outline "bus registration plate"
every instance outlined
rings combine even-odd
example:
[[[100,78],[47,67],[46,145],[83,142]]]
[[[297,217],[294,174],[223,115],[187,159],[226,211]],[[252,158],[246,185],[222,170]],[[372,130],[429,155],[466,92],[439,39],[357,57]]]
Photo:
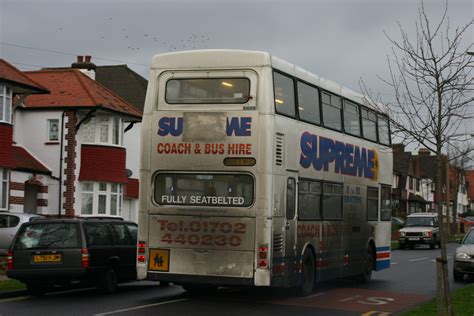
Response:
[[[170,250],[168,249],[150,249],[149,258],[149,270],[158,271],[168,272],[169,270]]]

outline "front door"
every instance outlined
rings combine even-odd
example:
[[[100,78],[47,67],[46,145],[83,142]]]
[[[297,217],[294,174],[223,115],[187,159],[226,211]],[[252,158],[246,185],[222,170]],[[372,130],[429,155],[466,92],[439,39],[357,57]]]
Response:
[[[24,211],[25,213],[36,214],[37,212],[37,198],[39,190],[39,186],[27,183],[25,184],[24,199]]]
[[[286,184],[286,201],[285,210],[286,214],[285,223],[285,252],[284,256],[287,258],[294,258],[296,254],[296,225],[297,193],[297,176],[288,177]]]

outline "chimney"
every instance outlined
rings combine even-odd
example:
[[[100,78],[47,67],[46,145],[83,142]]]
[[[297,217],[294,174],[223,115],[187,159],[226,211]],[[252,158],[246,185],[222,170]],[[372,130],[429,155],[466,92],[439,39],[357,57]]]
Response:
[[[400,143],[401,144],[392,144],[393,153],[394,152],[404,152],[405,148],[405,145]]]
[[[91,62],[91,58],[90,54],[85,56],[77,56],[77,62],[73,63],[70,68],[78,69],[93,80],[95,80],[95,73],[96,65]]]
[[[419,148],[418,155],[421,156],[430,156],[431,152],[426,148],[421,148],[420,150]]]

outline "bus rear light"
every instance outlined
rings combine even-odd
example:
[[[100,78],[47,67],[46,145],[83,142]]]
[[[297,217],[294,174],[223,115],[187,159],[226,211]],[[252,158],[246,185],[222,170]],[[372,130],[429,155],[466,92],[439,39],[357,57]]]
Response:
[[[258,258],[261,259],[268,259],[268,245],[266,244],[262,245],[260,245],[258,249]]]
[[[258,262],[258,267],[261,268],[268,268],[268,259],[259,259]]]
[[[137,254],[137,262],[142,263],[146,262],[146,241],[138,241]]]
[[[87,248],[82,248],[81,251],[81,267],[84,268],[88,268],[90,264],[90,258],[89,253]]]
[[[7,261],[6,259],[7,265],[7,270],[12,270],[13,268],[13,253],[12,251],[8,251],[7,256]]]

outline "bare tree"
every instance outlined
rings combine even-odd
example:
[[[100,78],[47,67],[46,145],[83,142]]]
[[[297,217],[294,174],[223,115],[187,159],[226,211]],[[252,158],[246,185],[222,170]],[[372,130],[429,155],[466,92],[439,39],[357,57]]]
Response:
[[[399,22],[400,39],[397,40],[385,33],[392,45],[392,54],[388,56],[389,78],[379,78],[393,89],[395,96],[395,102],[385,102],[379,97],[369,97],[367,101],[380,106],[381,110],[385,109],[391,118],[392,131],[406,143],[413,143],[428,149],[436,155],[437,165],[436,187],[438,200],[437,207],[439,222],[444,224],[441,203],[441,196],[443,163],[442,149],[460,137],[465,130],[464,120],[473,117],[467,105],[473,102],[472,90],[474,82],[471,73],[473,62],[472,56],[467,54],[473,44],[463,44],[463,37],[474,23],[472,19],[462,26],[452,29],[449,22],[447,1],[441,18],[435,24],[429,17],[422,1],[419,10],[418,20],[415,24],[416,31],[412,39]],[[448,278],[445,225],[440,224],[441,256],[438,260],[438,303],[438,311],[440,315],[453,315]],[[367,96],[374,96],[362,81],[362,89]]]

